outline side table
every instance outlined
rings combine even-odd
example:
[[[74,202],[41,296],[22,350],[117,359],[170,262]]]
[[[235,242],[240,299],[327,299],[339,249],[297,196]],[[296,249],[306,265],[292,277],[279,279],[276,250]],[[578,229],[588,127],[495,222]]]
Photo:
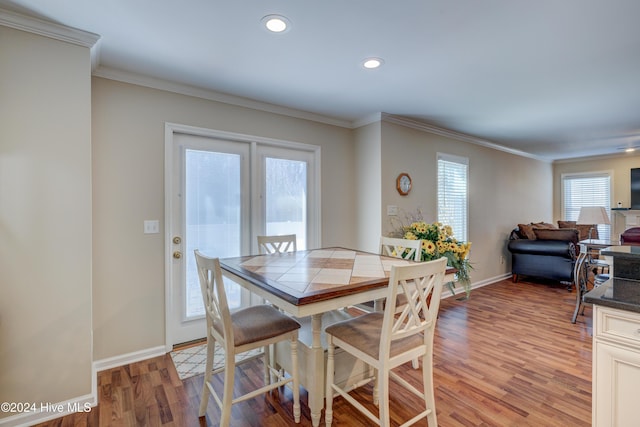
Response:
[[[579,241],[580,252],[576,260],[574,268],[574,281],[576,288],[576,305],[572,319],[572,323],[576,323],[576,321],[580,308],[583,304],[583,296],[588,290],[588,271],[590,267],[598,264],[602,265],[601,261],[597,263],[591,257],[591,251],[596,250],[600,250],[607,247],[619,245],[619,243],[615,241],[596,239],[587,239]]]

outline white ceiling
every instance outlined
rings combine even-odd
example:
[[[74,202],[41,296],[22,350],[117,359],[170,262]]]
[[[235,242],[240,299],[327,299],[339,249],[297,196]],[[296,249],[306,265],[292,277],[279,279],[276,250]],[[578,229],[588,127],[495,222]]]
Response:
[[[640,1],[636,0],[308,0],[0,0],[0,7],[101,35],[97,60],[103,69],[126,71],[315,114],[351,128],[380,112],[401,116],[471,136],[546,159],[560,159],[621,152],[621,147],[640,145]],[[261,27],[261,17],[275,13],[285,15],[293,25],[285,34],[271,34]],[[385,64],[377,70],[364,70],[360,61],[369,56],[383,57]]]

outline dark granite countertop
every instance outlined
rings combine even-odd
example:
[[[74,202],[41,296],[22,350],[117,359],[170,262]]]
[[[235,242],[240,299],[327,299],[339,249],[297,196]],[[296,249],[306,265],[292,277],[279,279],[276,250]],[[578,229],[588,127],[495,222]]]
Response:
[[[613,278],[609,280],[600,286],[585,294],[583,297],[584,302],[622,310],[631,311],[640,313],[640,284],[636,285],[632,289],[638,288],[637,292],[633,291],[630,299],[626,293],[629,289],[626,282],[615,283],[617,285],[622,284],[626,286],[621,287],[625,292],[621,295],[614,295],[614,280],[621,280]]]
[[[613,257],[613,277],[600,286],[583,295],[584,302],[624,310],[636,312],[640,312],[640,246],[611,246],[601,250],[601,255]]]
[[[640,246],[630,245],[624,246],[612,246],[602,249],[600,253],[603,255],[637,260],[640,261]]]

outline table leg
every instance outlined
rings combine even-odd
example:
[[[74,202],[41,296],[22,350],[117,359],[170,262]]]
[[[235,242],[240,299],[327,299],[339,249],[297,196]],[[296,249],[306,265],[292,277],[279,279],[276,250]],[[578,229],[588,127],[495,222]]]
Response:
[[[576,260],[574,271],[574,279],[576,290],[576,305],[572,319],[572,323],[576,323],[576,321],[580,308],[582,304],[582,300],[583,296],[586,291],[587,282],[588,276],[588,272],[586,272],[586,266],[585,262],[586,258],[586,251],[581,250],[581,252]]]
[[[315,380],[312,385],[308,388],[308,402],[313,426],[318,427],[320,422],[321,412],[324,405],[324,385],[325,381],[324,362],[324,348],[322,347],[320,335],[322,330],[322,314],[314,314],[312,317],[312,339],[311,358],[309,366],[314,372],[313,377]]]

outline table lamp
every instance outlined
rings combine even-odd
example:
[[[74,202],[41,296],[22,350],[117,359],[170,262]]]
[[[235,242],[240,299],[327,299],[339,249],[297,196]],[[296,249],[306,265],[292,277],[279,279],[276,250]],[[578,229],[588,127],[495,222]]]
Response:
[[[601,224],[606,225],[611,224],[605,208],[596,206],[585,206],[580,208],[579,216],[575,224],[589,224],[595,226]],[[588,239],[591,240],[592,231],[594,227],[590,227],[589,232]]]

